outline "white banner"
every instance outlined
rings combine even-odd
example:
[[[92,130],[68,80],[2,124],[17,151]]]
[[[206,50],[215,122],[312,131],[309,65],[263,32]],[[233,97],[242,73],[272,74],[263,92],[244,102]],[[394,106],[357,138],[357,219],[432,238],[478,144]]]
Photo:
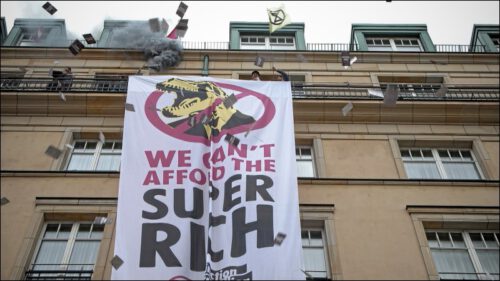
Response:
[[[125,115],[118,202],[115,248],[114,253],[123,261],[122,265],[112,270],[112,279],[185,280],[199,280],[304,279],[299,217],[291,88],[290,82],[268,82],[222,79],[208,77],[130,76]]]

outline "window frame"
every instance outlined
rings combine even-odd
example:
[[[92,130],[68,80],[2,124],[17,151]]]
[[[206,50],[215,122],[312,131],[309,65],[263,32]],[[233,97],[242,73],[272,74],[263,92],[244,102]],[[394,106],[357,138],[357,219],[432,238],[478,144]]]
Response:
[[[419,37],[410,37],[406,36],[398,37],[391,37],[383,36],[385,37],[371,36],[367,36],[365,40],[368,50],[369,51],[383,51],[406,52],[423,52],[425,51]],[[409,45],[403,45],[405,44],[400,45],[395,42],[400,40],[403,44],[403,40],[409,40],[411,44]],[[401,50],[405,47],[418,47],[420,50]],[[375,40],[379,40],[383,43],[379,45],[376,44]],[[372,48],[387,48],[382,50],[376,50]],[[416,39],[417,45],[413,45],[411,41],[415,41]],[[373,43],[369,43],[370,40]],[[389,42],[383,42],[387,40]]]
[[[295,148],[296,154],[295,160],[296,158],[297,165],[298,167],[298,162],[311,162],[311,163],[313,174],[312,176],[299,176],[298,171],[297,173],[297,177],[310,178],[317,178],[316,163],[314,155],[314,149],[313,145],[296,145]],[[310,159],[306,159],[298,158],[302,156],[302,152],[301,154],[302,149],[309,149],[310,151]],[[299,151],[299,155],[297,155],[297,151]]]
[[[317,277],[307,278],[313,280],[317,278],[321,279],[323,278],[328,279],[331,275],[329,267],[329,263],[327,243],[326,235],[324,227],[314,226],[306,226],[301,228],[301,242],[302,240],[302,232],[307,231],[308,235],[308,239],[311,240],[311,231],[321,232],[321,237],[322,245],[318,246],[319,245],[304,245],[302,242],[301,244],[304,260],[305,261],[304,249],[308,248],[311,249],[321,249],[323,253],[324,258],[325,276],[323,277]],[[305,262],[304,265],[304,271],[306,275],[312,272],[319,273],[324,271],[308,271],[305,267]]]
[[[477,249],[474,245],[470,236],[470,233],[480,233],[482,240],[486,247],[484,248],[478,248],[481,250],[485,249],[488,250],[498,250],[500,246],[499,238],[500,234],[498,231],[492,230],[479,230],[457,229],[434,229],[430,228],[425,230],[426,235],[431,232],[434,233],[447,233],[450,238],[450,242],[452,243],[452,247],[443,247],[439,245],[438,247],[431,246],[426,236],[426,238],[429,248],[432,254],[432,249],[457,250],[466,250],[470,259],[475,272],[459,273],[441,273],[436,269],[438,275],[445,274],[462,274],[475,275],[478,279],[476,280],[483,280],[483,276],[488,275],[483,268],[476,250]],[[483,233],[493,233],[495,239],[498,246],[497,248],[489,248],[484,240]],[[451,233],[460,233],[464,242],[465,246],[461,248],[455,247]],[[437,240],[440,245],[439,235],[436,235]],[[434,264],[437,262],[433,260]],[[442,280],[448,280],[446,279],[441,279]]]
[[[40,233],[38,236],[35,249],[31,258],[28,268],[32,270],[37,266],[36,261],[40,253],[41,248],[44,241],[65,241],[65,249],[58,269],[49,269],[52,270],[58,270],[62,271],[73,270],[68,268],[72,265],[70,262],[73,251],[75,246],[75,242],[80,241],[98,241],[99,245],[96,250],[95,256],[95,261],[92,263],[92,269],[81,269],[81,271],[92,271],[91,277],[94,275],[95,267],[98,261],[100,249],[104,236],[104,231],[105,225],[102,225],[101,234],[99,238],[92,238],[91,234],[95,224],[93,221],[83,220],[67,221],[69,220],[49,220],[44,222]],[[58,223],[58,232],[62,224],[72,224],[71,229],[67,239],[51,238],[45,238],[47,227]],[[89,237],[85,238],[77,238],[80,227],[83,224],[90,224],[91,228],[89,232]],[[59,278],[60,276],[37,276],[43,278]],[[63,277],[70,278],[74,276],[68,276],[64,275]],[[75,275],[74,278],[79,279]],[[76,265],[83,265],[81,264],[73,264]],[[43,263],[38,265],[44,265]],[[85,264],[90,266],[91,264]]]
[[[240,49],[245,50],[296,50],[297,46],[296,41],[294,36],[287,35],[277,36],[255,35],[241,35],[239,43],[240,45]],[[256,38],[256,42],[250,42],[250,38]],[[282,38],[285,42],[283,43],[277,42]],[[265,42],[257,42],[261,39]],[[290,40],[293,42],[286,42]],[[245,40],[248,42],[243,42]]]
[[[65,166],[65,171],[120,171],[121,167],[121,160],[117,170],[102,170],[98,169],[99,161],[102,155],[120,155],[121,158],[122,148],[123,144],[121,140],[116,139],[108,140],[104,143],[99,140],[91,139],[85,138],[87,139],[75,139],[72,143],[72,147],[68,156],[68,159]],[[80,150],[76,148],[76,142],[85,142],[83,151],[76,151],[80,155],[84,154],[88,155],[92,155],[92,161],[91,159],[90,169],[82,169],[84,170],[76,169],[69,169],[72,160],[74,154],[75,156],[75,150]],[[88,142],[95,142],[96,146],[94,149],[93,153],[87,153],[85,152]],[[104,150],[103,146],[107,143],[111,143],[109,142],[113,142],[111,152],[102,151]],[[120,147],[119,152],[114,152],[116,143],[121,143]]]
[[[425,178],[410,178],[405,164],[408,163],[431,162],[436,164],[437,170],[441,180],[465,180],[463,179],[458,179],[450,178],[446,171],[445,167],[443,163],[472,163],[479,177],[480,178],[476,180],[484,180],[485,177],[481,170],[480,164],[475,155],[474,154],[473,149],[465,148],[455,148],[433,147],[414,147],[400,146],[399,151],[403,165],[407,178],[412,179],[427,179]],[[411,150],[420,150],[421,155],[424,155],[422,150],[431,150],[433,158],[431,161],[431,159],[425,160],[424,158],[420,159],[406,159],[402,154],[402,150],[407,150],[410,154],[410,158],[414,158],[411,154]],[[443,151],[441,150],[446,150],[450,156],[450,150],[456,150],[460,153],[461,161],[445,160],[439,155],[439,151]],[[472,160],[465,161],[461,151],[468,151],[471,156]]]

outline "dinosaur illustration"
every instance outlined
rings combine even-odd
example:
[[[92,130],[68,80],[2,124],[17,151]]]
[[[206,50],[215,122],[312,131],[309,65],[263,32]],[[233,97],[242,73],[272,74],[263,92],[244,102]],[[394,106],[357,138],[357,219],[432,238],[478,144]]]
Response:
[[[254,123],[255,119],[251,116],[242,113],[233,106],[237,101],[234,95],[228,96],[223,90],[213,83],[208,81],[194,82],[196,81],[188,81],[176,78],[171,78],[156,85],[157,89],[167,94],[174,94],[175,98],[173,104],[164,107],[161,111],[164,116],[168,118],[177,118],[181,117],[183,119],[169,123],[170,126],[175,127],[182,123],[187,122],[191,127],[184,132],[192,135],[203,136],[209,139],[213,136],[218,136],[223,129],[228,129],[247,124]],[[219,100],[222,102],[214,105]]]

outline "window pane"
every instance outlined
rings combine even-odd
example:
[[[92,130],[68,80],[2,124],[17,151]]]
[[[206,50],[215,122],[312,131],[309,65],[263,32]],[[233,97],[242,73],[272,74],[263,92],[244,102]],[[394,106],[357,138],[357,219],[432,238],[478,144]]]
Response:
[[[325,258],[324,251],[323,249],[313,248],[304,248],[303,251],[304,259],[305,271],[309,271],[318,272],[322,273],[323,271],[325,274],[322,276],[326,276],[326,272]]]
[[[453,250],[431,249],[432,255],[437,269],[442,279],[470,279],[474,280],[477,279],[476,274],[466,274],[469,273],[475,273],[474,266],[473,268],[472,262],[468,254],[467,250]]]
[[[497,250],[476,250],[479,259],[482,266],[485,271],[491,274],[498,274],[500,273],[499,268],[499,251]],[[494,276],[497,281],[498,279],[498,275]]]
[[[122,142],[115,142],[115,144],[114,149],[117,150],[121,150],[122,148]]]
[[[94,224],[93,229],[91,234],[91,238],[94,239],[101,239],[102,237],[103,231],[104,229],[104,225],[98,225]]]
[[[107,142],[103,144],[102,149],[112,149],[113,147],[113,142]]]
[[[462,248],[466,248],[465,243],[463,239],[462,233],[451,233],[452,238],[454,245],[454,247]]]
[[[65,239],[69,238],[70,233],[72,228],[72,224],[61,224],[57,238],[61,238]]]
[[[439,150],[438,153],[441,158],[449,159],[448,151],[446,150]]]
[[[79,229],[77,235],[77,239],[88,239],[90,236],[90,232],[91,224],[80,224]]]
[[[76,143],[75,141],[75,145],[74,148],[77,149],[84,149],[85,145],[85,142],[83,141],[77,141]]]
[[[401,151],[401,156],[405,158],[410,158],[410,154],[408,150],[401,150],[400,153]]]
[[[452,150],[448,151],[450,152],[450,157],[451,155],[452,159],[457,160],[461,160],[461,158],[460,154],[458,150]]]
[[[499,247],[496,241],[493,233],[483,233],[483,235],[484,241],[485,241],[488,248],[497,248]]]
[[[68,168],[68,170],[90,170],[91,168],[92,161],[93,155],[91,154],[73,154],[71,157],[70,162]]]
[[[484,244],[481,236],[480,233],[469,233],[469,235],[472,241],[475,248],[484,248],[485,246]]]
[[[110,154],[102,154],[99,158],[97,168],[97,170],[102,171],[117,171],[119,170],[120,162],[120,155]]]
[[[447,175],[449,179],[480,179],[480,177],[475,167],[475,163],[459,163],[443,162],[443,165],[445,169]]]
[[[93,264],[95,263],[98,252],[99,245],[100,241],[75,241],[71,255],[69,263],[75,266],[69,269],[78,270],[90,270],[93,268]]]
[[[428,242],[430,247],[439,247],[435,232],[427,232],[426,235]]]
[[[310,231],[311,242],[311,246],[322,246],[323,244],[322,235],[321,231]]]
[[[297,161],[297,176],[300,177],[314,177],[314,172],[313,165],[312,161]]]
[[[421,151],[419,150],[411,150],[411,154],[413,158],[422,158]]]
[[[435,163],[421,163],[409,162],[405,162],[404,165],[409,179],[440,179],[441,177],[438,171],[437,167]]]
[[[96,148],[97,144],[97,142],[93,141],[88,141],[87,144],[86,149],[87,149],[91,150]]]
[[[46,228],[45,235],[44,233],[44,238],[56,238],[57,234],[57,232],[59,225],[57,224],[48,224]]]
[[[302,245],[305,246],[309,246],[309,242],[308,231],[301,231]]]
[[[440,241],[440,247],[452,247],[452,245],[449,237],[449,233],[445,232],[446,233],[438,233],[439,243]]]
[[[472,156],[470,152],[470,151],[463,150],[459,151],[461,152],[462,156],[465,160],[472,160]]]
[[[302,159],[311,159],[311,149],[307,148],[300,148],[301,152]]]
[[[43,241],[38,252],[37,259],[36,257],[35,263],[34,270],[54,270],[58,269],[62,261],[67,242],[65,241]]]
[[[433,159],[432,151],[430,150],[422,150],[423,156],[425,158],[429,159]]]

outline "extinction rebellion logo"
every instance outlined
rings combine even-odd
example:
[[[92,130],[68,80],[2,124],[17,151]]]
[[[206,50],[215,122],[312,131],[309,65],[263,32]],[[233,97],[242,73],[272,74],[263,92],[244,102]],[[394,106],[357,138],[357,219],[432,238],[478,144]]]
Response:
[[[274,105],[268,97],[260,93],[235,85],[205,81],[196,82],[183,80],[176,78],[172,78],[156,85],[157,90],[152,92],[147,99],[145,105],[147,118],[157,129],[171,136],[184,141],[202,143],[209,146],[211,141],[217,143],[225,135],[234,135],[262,128],[271,122],[276,110]],[[241,112],[237,105],[241,102],[255,102],[256,100],[264,111],[258,116],[253,116],[246,112]],[[226,91],[235,92],[229,95]]]

